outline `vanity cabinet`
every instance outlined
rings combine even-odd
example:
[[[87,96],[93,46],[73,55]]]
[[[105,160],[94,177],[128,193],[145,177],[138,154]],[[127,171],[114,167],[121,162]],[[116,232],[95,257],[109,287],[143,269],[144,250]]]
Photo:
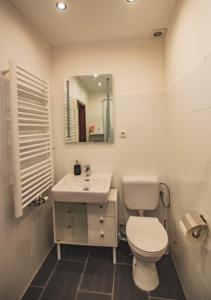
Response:
[[[69,243],[75,242],[76,243],[88,243],[88,234],[87,230],[88,226],[87,222],[87,218],[83,217],[87,215],[87,208],[85,204],[78,203],[76,204],[72,203],[58,202],[54,202],[54,209],[55,225],[54,229],[55,236],[57,241],[65,241]]]
[[[117,232],[117,189],[111,189],[109,195],[107,203],[74,203],[54,201],[53,210],[54,232],[54,240],[57,245],[57,254],[59,260],[61,258],[60,245],[63,244],[88,245],[93,246],[105,246],[113,248],[113,262],[116,263]]]

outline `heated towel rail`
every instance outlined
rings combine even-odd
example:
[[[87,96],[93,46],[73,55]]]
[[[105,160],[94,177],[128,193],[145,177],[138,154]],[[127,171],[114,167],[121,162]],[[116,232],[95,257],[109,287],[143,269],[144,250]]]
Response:
[[[53,185],[53,166],[52,147],[49,96],[49,92],[48,83],[19,66],[16,65],[14,61],[9,61],[10,96],[11,124],[12,146],[13,165],[14,187],[15,216],[19,217],[23,215],[23,209],[37,199]]]

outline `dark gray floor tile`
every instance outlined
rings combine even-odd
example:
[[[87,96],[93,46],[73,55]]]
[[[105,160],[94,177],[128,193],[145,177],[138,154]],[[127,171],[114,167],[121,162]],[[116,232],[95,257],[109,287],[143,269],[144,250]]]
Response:
[[[34,285],[43,287],[46,283],[54,268],[57,262],[56,247],[54,247],[42,265],[40,269],[34,278],[31,284]]]
[[[185,300],[185,297],[182,289],[173,263],[170,255],[164,255],[161,260],[157,263],[157,265],[159,276],[160,283],[158,288],[151,292],[150,291],[150,296],[165,298],[172,298],[178,300]]]
[[[128,299],[137,300],[148,300],[148,294],[145,292],[138,289],[135,285],[133,281],[132,274],[132,266],[128,265],[117,265],[116,268],[115,282],[114,289],[114,300],[130,300]]]
[[[148,299],[153,300],[177,300],[172,298],[167,298],[155,297],[151,297]]]
[[[112,296],[110,295],[101,294],[97,293],[92,293],[84,292],[80,291],[77,296],[76,300],[111,300]]]
[[[38,300],[40,295],[42,291],[42,288],[30,287],[29,287],[23,297],[22,300]]]
[[[76,260],[85,261],[87,259],[89,252],[89,250],[90,248],[86,246],[68,245],[63,245],[61,255],[62,259],[67,259]]]
[[[113,279],[114,267],[112,261],[109,261],[97,259],[91,259],[89,258],[84,274],[81,284],[80,289],[83,290],[99,292],[110,293],[112,292]]]
[[[112,248],[110,247],[91,247],[90,250],[90,258],[93,259],[98,259],[96,260],[100,259],[101,260],[112,261],[113,257],[112,259]]]
[[[74,298],[80,281],[84,267],[85,262],[64,261],[60,261],[57,266],[41,298],[43,300],[73,300]]]
[[[118,245],[117,254],[117,263],[121,263],[132,264],[133,255],[132,254],[129,246],[127,242],[121,241],[120,241]]]

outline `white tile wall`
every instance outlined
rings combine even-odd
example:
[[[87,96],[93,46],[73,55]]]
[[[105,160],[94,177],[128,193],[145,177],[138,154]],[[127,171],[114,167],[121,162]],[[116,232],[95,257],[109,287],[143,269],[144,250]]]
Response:
[[[8,97],[7,80],[0,76],[0,299],[9,300],[15,300],[19,299],[50,249],[53,243],[52,232],[52,210],[50,201],[46,206],[35,209],[26,209],[23,217],[15,220],[12,189],[11,151],[11,147],[9,135],[9,120],[8,105],[9,101]],[[50,64],[50,50],[48,46],[42,39],[37,32],[34,31],[14,9],[7,0],[0,0],[0,18],[1,22],[0,31],[1,40],[0,53],[0,70],[8,68],[8,60],[12,58],[19,64],[46,79],[49,78]]]
[[[7,300],[18,299],[29,283],[34,274],[52,245],[52,211],[50,202],[41,208],[37,209],[26,209],[23,217],[19,219],[15,219],[14,212],[13,194],[12,187],[11,156],[10,154],[11,150],[8,127],[7,109],[8,99],[6,91],[6,83],[4,79],[0,78],[0,165],[0,254],[0,298]]]
[[[208,222],[208,225],[211,229],[211,183],[210,179],[211,173],[210,165],[211,157],[211,110],[209,103],[211,95],[209,91],[209,85],[207,79],[207,73],[209,69],[210,53],[209,56],[202,60],[174,84],[168,92],[168,114],[169,150],[168,176],[172,194],[172,207],[170,211],[171,245],[174,258],[189,300],[209,300],[211,296],[211,288],[210,284],[211,276],[211,252],[206,245],[196,248],[184,243],[181,238],[181,234],[178,226],[179,220],[186,211],[197,211],[203,213]]]
[[[211,111],[210,107],[211,101],[211,86],[210,82],[211,74],[211,40],[210,36],[211,0],[196,1],[190,0],[178,1],[178,5],[169,25],[168,32],[164,42],[165,66],[168,106],[168,151],[169,155],[168,170],[169,183],[172,194],[172,207],[170,211],[170,223],[172,252],[184,287],[189,300],[207,300],[211,299],[211,288],[210,284],[211,280],[211,255],[210,246],[211,242],[210,237],[207,241],[205,247],[194,248],[182,241],[178,225],[179,220],[186,211],[195,211],[202,212],[208,221],[209,229],[211,225],[211,203],[210,199],[211,195],[210,167],[211,155]]]

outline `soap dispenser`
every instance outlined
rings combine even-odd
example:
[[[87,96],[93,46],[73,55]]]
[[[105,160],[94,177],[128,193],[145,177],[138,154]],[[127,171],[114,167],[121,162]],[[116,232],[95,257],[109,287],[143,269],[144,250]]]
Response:
[[[81,165],[80,165],[78,160],[76,160],[74,167],[74,175],[79,176],[77,175],[81,175]]]

